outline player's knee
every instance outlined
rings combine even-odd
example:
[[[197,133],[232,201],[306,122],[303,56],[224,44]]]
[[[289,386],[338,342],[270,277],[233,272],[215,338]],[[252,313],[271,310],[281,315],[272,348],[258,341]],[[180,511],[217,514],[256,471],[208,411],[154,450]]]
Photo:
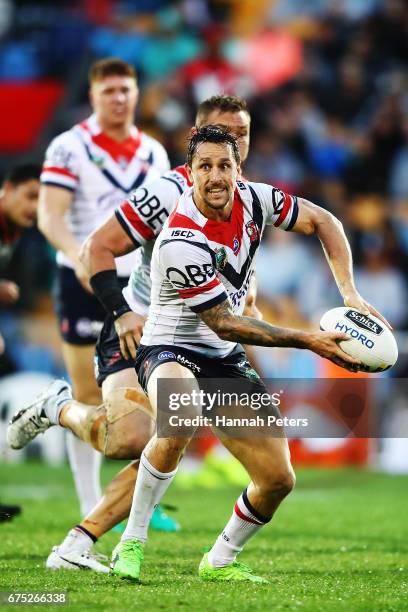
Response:
[[[294,488],[296,480],[295,474],[290,465],[286,467],[282,467],[276,470],[271,470],[267,479],[264,480],[263,485],[266,495],[276,497],[282,499],[288,495]]]
[[[86,421],[84,427],[84,437],[83,439],[91,444],[94,449],[103,453],[105,445],[107,432],[107,426],[106,413],[103,405],[96,407],[89,407],[86,416]]]
[[[284,473],[280,474],[280,478],[278,482],[279,484],[279,489],[281,493],[284,497],[290,493],[294,489],[296,482],[296,477],[294,472],[292,468],[290,468]]]
[[[107,458],[114,459],[136,459],[140,458],[141,454],[149,439],[150,435],[136,431],[129,431],[124,435],[119,435],[114,425],[108,425],[108,434],[104,454]]]
[[[143,449],[153,434],[154,426],[150,407],[145,396],[136,390],[128,388],[117,388],[111,390],[107,395],[104,403],[106,407],[108,425],[107,438],[104,453],[108,458],[119,459],[138,459]]]

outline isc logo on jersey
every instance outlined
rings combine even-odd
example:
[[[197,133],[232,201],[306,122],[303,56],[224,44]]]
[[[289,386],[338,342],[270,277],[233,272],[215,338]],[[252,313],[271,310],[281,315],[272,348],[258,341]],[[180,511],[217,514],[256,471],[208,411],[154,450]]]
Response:
[[[194,233],[189,230],[174,230],[171,234],[172,237],[179,237],[190,238],[194,236]]]

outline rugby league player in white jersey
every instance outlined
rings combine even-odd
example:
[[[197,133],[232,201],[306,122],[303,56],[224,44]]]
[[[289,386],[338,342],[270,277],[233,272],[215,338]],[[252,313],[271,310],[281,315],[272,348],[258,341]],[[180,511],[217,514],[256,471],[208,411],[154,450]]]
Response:
[[[90,97],[93,113],[89,118],[56,137],[48,147],[42,172],[39,211],[39,227],[49,241],[57,250],[57,277],[55,298],[65,364],[72,383],[74,397],[83,404],[96,405],[101,404],[101,394],[95,380],[93,363],[95,345],[106,313],[91,291],[86,273],[79,259],[80,246],[86,237],[106,220],[125,197],[141,185],[157,178],[170,168],[166,150],[159,142],[141,131],[133,124],[138,95],[136,75],[132,66],[120,59],[110,58],[93,63],[89,73]],[[68,444],[70,461],[80,501],[82,517],[100,500],[99,472],[100,456],[76,437],[69,436]],[[117,260],[117,269],[121,284],[126,284],[135,258],[131,255]],[[62,394],[66,388],[57,384],[54,389]],[[110,389],[104,389],[105,399]]]
[[[173,381],[172,388],[180,393],[194,391],[198,396],[204,379],[231,379],[250,382],[251,391],[269,393],[250,366],[241,343],[263,346],[277,346],[311,350],[345,368],[358,371],[359,362],[342,351],[337,341],[348,339],[348,335],[329,332],[286,329],[243,315],[246,294],[263,231],[268,224],[309,233],[314,229],[313,205],[302,202],[268,185],[240,180],[240,156],[237,140],[227,131],[211,125],[197,131],[191,138],[187,158],[188,175],[194,186],[184,192],[155,243],[151,267],[152,289],[148,316],[137,353],[136,364],[140,383],[148,395],[151,406],[156,413],[161,396],[158,385],[161,380]],[[221,439],[226,448],[240,461],[248,473],[250,482],[236,502],[231,518],[208,554],[204,555],[199,570],[200,578],[210,581],[266,582],[235,558],[247,541],[269,522],[280,503],[295,485],[287,440],[282,427],[275,427],[273,432],[259,437],[233,437],[223,430]],[[183,432],[172,433],[170,426],[164,434],[152,438],[142,453],[131,511],[126,529],[112,556],[112,570],[115,575],[138,581],[151,514],[176,474],[180,459],[194,432],[194,424],[187,422]],[[375,311],[356,291],[353,280],[351,256],[347,240],[333,240],[327,254],[338,285],[346,296],[365,310]],[[201,405],[192,408],[190,415],[201,414]],[[340,232],[329,224],[326,230]]]

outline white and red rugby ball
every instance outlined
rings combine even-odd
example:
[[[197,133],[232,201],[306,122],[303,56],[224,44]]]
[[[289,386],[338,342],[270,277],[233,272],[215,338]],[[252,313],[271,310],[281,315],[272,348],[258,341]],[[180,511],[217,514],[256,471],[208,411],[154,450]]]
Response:
[[[320,328],[325,331],[341,332],[350,336],[351,340],[338,342],[342,350],[349,355],[361,361],[362,365],[361,370],[373,373],[387,370],[396,363],[398,356],[398,349],[396,341],[390,329],[379,319],[371,314],[367,316],[354,309],[347,307],[338,307],[325,312],[320,321]]]

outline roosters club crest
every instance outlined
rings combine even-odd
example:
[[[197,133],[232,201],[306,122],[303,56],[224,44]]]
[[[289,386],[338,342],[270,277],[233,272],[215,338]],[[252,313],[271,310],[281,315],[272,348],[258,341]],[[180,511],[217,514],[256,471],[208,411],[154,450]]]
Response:
[[[255,220],[251,220],[246,224],[245,229],[247,234],[250,239],[251,242],[253,242],[259,238],[259,231],[254,221]]]

